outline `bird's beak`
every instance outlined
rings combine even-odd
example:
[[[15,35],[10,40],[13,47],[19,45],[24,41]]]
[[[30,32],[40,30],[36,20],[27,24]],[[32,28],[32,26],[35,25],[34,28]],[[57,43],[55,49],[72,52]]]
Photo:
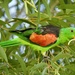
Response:
[[[75,35],[74,38],[72,39],[75,39]]]
[[[69,41],[68,44],[69,46],[71,42],[74,41],[75,41],[75,37]]]

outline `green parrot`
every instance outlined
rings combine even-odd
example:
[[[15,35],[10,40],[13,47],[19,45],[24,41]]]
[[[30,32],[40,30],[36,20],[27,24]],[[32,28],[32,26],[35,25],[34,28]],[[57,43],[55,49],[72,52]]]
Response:
[[[32,47],[33,49],[34,50],[41,51],[42,55],[43,54],[50,49],[60,44],[62,44],[69,41],[70,40],[74,38],[75,38],[75,28],[73,27],[64,28],[60,28],[56,26],[50,25],[46,25],[48,26],[43,26],[36,28],[30,28],[23,30],[14,30],[8,31],[18,36],[19,37],[11,40],[10,40],[2,42],[0,42],[0,45],[3,47],[7,47],[19,45],[28,45]]]

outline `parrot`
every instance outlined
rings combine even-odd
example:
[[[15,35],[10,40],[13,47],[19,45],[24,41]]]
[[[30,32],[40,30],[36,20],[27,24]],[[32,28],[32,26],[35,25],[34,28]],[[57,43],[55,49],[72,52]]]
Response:
[[[75,28],[73,27],[62,28],[52,25],[45,25],[47,26],[42,26],[35,28],[29,28],[22,30],[9,30],[9,32],[14,34],[18,36],[19,37],[11,40],[9,40],[0,42],[0,46],[5,47],[7,47],[19,45],[28,45],[34,49],[32,50],[42,51],[40,52],[44,55],[46,51],[47,51],[54,47],[69,41],[70,40],[74,38],[75,38]]]

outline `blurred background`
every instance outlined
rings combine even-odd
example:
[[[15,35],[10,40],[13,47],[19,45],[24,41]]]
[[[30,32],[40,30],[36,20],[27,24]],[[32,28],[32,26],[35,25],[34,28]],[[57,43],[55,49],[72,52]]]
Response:
[[[43,26],[51,24],[52,25],[57,26],[61,28],[66,27],[71,27],[69,26],[75,27],[75,0],[0,0],[0,42],[12,39],[17,38],[17,36],[13,34],[8,32],[8,30],[17,30],[25,29],[31,27],[35,28],[39,26],[39,25]],[[67,42],[59,47],[54,47],[54,48],[47,51],[47,55],[50,58],[46,59],[42,56],[41,52],[35,51],[29,46],[22,45],[20,46],[15,46],[4,48],[0,46],[0,75],[74,75],[75,73],[75,41],[71,42],[69,46],[68,46]]]

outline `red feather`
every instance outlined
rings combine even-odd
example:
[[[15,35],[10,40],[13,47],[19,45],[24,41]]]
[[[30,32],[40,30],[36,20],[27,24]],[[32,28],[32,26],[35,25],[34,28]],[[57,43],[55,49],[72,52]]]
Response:
[[[49,33],[44,35],[35,33],[32,33],[30,37],[30,40],[34,43],[39,44],[41,46],[46,46],[53,43],[57,40],[57,37],[53,34],[49,34]]]

